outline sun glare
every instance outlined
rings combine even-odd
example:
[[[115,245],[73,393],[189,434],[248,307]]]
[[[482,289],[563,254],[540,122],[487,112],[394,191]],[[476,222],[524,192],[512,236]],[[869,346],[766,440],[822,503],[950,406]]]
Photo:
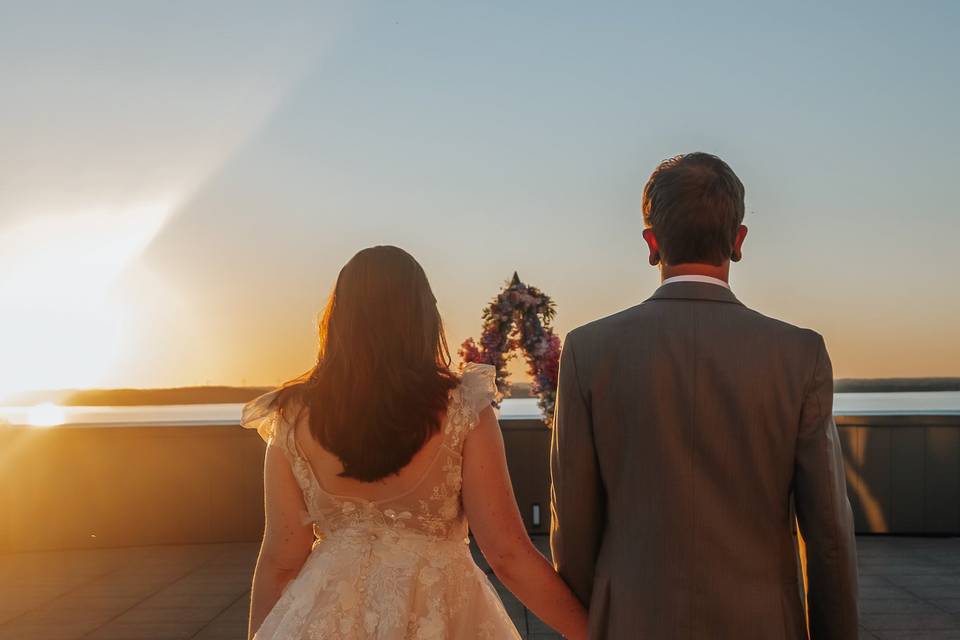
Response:
[[[29,426],[36,427],[48,427],[63,424],[66,420],[66,413],[64,407],[50,402],[46,402],[28,408],[26,414],[26,421]]]
[[[159,201],[129,207],[113,208],[68,214],[31,216],[21,224],[0,230],[2,246],[11,248],[0,257],[0,313],[4,319],[4,328],[0,335],[0,353],[4,354],[0,375],[0,396],[31,389],[85,387],[97,385],[124,350],[128,311],[126,299],[113,287],[117,280],[159,231],[172,212],[172,201]]]

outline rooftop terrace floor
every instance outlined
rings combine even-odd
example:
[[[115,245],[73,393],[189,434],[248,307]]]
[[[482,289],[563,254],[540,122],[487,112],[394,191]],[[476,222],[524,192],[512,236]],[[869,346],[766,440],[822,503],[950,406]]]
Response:
[[[245,637],[250,581],[257,551],[256,543],[141,547],[95,550],[18,553],[0,555],[0,640],[160,640],[164,639],[237,640]],[[877,640],[899,639],[922,640],[960,639],[960,538],[898,538],[864,537],[859,539],[861,578],[862,638]],[[559,638],[492,579],[523,637],[533,639]],[[538,535],[534,540],[540,548],[546,550],[546,538]]]

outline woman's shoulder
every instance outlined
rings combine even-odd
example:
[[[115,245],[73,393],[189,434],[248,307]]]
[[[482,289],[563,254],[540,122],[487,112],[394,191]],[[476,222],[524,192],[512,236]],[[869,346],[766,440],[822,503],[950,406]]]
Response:
[[[302,408],[298,400],[294,398],[288,393],[284,393],[284,387],[280,387],[263,394],[246,403],[242,409],[240,423],[242,427],[255,430],[269,444],[276,442],[285,443],[288,436],[290,426],[294,423]]]
[[[469,362],[465,364],[461,373],[460,390],[465,405],[478,412],[495,401],[497,392],[496,379],[496,369],[493,365]]]
[[[491,406],[496,400],[497,392],[495,367],[491,365],[475,363],[467,363],[463,368],[461,374],[461,380],[458,390],[458,406],[451,419],[449,428],[454,437],[457,446],[461,446],[466,436],[479,422],[479,415],[486,408]]]
[[[450,447],[460,452],[468,434],[479,424],[481,412],[492,405],[497,399],[496,370],[491,364],[467,363],[462,367],[459,385],[451,397],[451,404],[448,411],[445,429]]]

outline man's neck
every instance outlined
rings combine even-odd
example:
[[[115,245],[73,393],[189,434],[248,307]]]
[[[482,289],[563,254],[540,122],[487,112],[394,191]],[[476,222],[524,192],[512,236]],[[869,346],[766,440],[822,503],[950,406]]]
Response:
[[[729,281],[729,261],[725,261],[720,265],[716,265],[696,263],[686,263],[674,265],[661,264],[661,282],[669,278],[677,276],[705,276],[718,279],[728,283]]]

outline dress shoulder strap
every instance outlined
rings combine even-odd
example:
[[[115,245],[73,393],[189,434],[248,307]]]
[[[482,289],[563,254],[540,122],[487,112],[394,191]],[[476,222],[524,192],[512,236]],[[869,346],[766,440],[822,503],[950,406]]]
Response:
[[[467,363],[462,373],[460,386],[453,392],[448,412],[446,431],[451,441],[451,446],[459,452],[467,435],[478,423],[480,412],[494,402],[497,393],[496,380],[496,370],[494,366],[485,364]]]
[[[242,427],[256,430],[263,440],[270,446],[278,446],[289,455],[295,455],[295,445],[291,439],[293,435],[291,424],[285,417],[277,399],[280,389],[276,389],[257,397],[243,406],[240,423]]]

